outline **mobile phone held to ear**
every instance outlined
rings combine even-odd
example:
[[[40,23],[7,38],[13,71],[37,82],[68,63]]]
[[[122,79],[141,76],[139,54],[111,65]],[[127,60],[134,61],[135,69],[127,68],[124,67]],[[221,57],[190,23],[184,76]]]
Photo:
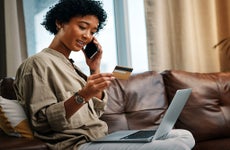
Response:
[[[89,59],[92,59],[94,55],[98,52],[98,48],[97,47],[93,42],[92,40],[91,42],[87,44],[84,50],[84,51],[86,55]]]

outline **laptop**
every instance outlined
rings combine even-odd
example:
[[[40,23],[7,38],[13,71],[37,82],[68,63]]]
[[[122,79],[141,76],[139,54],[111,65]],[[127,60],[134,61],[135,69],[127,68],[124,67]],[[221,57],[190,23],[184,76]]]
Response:
[[[114,143],[118,142],[123,143],[121,142],[139,143],[137,142],[144,143],[150,142],[153,140],[160,140],[165,138],[172,129],[174,126],[189,97],[193,89],[190,88],[186,89],[181,89],[177,90],[175,95],[174,95],[173,99],[166,112],[157,130],[125,130],[117,131],[107,135],[104,137],[97,139],[91,142],[106,143]]]

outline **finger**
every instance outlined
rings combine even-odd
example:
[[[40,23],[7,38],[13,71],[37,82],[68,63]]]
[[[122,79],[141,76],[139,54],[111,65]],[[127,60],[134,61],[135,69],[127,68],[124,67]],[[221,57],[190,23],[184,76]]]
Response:
[[[93,80],[88,81],[88,83],[92,86],[96,86],[100,84],[107,83],[105,82],[110,82],[116,78],[114,77],[100,77],[102,78],[97,78]]]
[[[98,83],[99,84],[95,84],[95,86],[94,86],[97,91],[101,91],[105,89],[110,86],[111,82],[110,80],[106,80],[106,81]]]
[[[96,79],[106,77],[112,78],[113,76],[113,74],[111,73],[102,73],[98,74],[94,74],[90,76],[89,75],[89,79],[95,80]]]
[[[96,44],[98,44],[98,41],[96,37],[94,35],[93,40],[95,43]]]
[[[88,81],[87,81],[89,85],[95,89],[100,88],[104,88],[108,86],[115,78],[111,73],[108,73],[104,74],[100,74],[89,76],[92,78],[88,78]]]
[[[110,82],[115,79],[112,77],[102,77],[104,78],[99,78],[94,80],[94,84],[98,85],[99,84],[106,82]]]

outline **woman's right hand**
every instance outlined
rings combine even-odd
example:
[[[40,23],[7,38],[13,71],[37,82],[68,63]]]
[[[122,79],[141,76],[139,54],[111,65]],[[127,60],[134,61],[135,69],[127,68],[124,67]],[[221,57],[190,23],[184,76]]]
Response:
[[[78,92],[79,95],[83,97],[87,102],[90,98],[94,97],[98,97],[96,98],[102,99],[103,97],[102,93],[111,83],[111,81],[115,79],[115,78],[112,73],[100,73],[98,74],[93,74],[88,77],[86,85],[79,91]]]

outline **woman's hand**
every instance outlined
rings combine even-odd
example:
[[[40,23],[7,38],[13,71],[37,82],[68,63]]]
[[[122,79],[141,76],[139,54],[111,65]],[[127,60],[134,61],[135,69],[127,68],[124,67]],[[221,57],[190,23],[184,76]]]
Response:
[[[94,44],[97,46],[98,50],[98,51],[94,57],[90,59],[85,55],[86,60],[86,64],[88,65],[90,69],[90,73],[93,74],[101,73],[100,72],[100,66],[102,55],[102,48],[101,46],[95,37],[93,39]]]
[[[115,77],[113,77],[112,73],[102,73],[98,74],[94,74],[88,77],[87,82],[84,88],[79,91],[78,90],[78,94],[85,98],[86,101],[93,97],[97,97],[97,98],[101,99],[103,98],[102,91],[106,89],[111,83],[111,81],[115,79]]]

